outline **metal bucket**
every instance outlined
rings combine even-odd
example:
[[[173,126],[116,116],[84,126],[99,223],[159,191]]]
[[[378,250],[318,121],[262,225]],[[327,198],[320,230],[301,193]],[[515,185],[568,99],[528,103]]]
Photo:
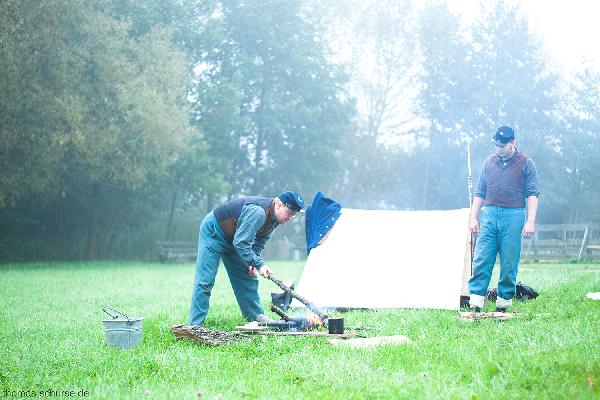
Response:
[[[130,317],[116,310],[109,308],[103,308],[103,311],[111,317],[111,319],[106,319],[102,321],[104,326],[107,344],[123,349],[134,348],[140,344],[142,336],[142,317]]]

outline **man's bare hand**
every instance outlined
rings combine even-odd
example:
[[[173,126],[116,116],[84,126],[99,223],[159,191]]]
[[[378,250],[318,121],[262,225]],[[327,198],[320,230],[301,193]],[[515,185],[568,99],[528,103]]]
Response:
[[[258,269],[259,274],[265,278],[269,278],[269,277],[272,273],[271,269],[268,266],[264,265]]]
[[[522,231],[522,236],[526,238],[528,238],[532,237],[535,231],[535,227],[533,222],[529,222],[529,221],[525,223],[525,224]]]
[[[480,228],[478,220],[476,217],[470,217],[469,220],[469,230],[473,233],[475,233],[479,232]]]
[[[269,278],[269,276],[272,272],[270,268],[268,266],[264,265],[257,270],[255,267],[251,266],[248,267],[248,276],[250,277],[254,277],[258,275],[259,273],[262,277],[267,278]]]

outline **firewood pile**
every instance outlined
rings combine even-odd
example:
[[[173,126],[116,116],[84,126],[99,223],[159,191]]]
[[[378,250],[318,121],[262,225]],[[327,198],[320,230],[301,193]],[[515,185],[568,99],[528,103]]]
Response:
[[[243,334],[204,328],[199,326],[179,325],[174,325],[171,329],[177,339],[189,339],[202,344],[212,346],[244,342],[252,342],[253,339]]]

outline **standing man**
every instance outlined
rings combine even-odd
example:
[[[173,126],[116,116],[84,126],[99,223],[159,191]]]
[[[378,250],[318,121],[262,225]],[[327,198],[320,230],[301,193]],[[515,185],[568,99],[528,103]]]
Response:
[[[496,304],[496,311],[504,313],[511,304],[516,291],[516,281],[521,249],[521,238],[533,236],[539,193],[537,171],[533,161],[518,150],[513,128],[501,126],[494,135],[495,154],[487,159],[481,172],[471,208],[469,227],[470,231],[479,233],[475,249],[473,264],[473,275],[469,281],[470,307],[475,312],[482,312],[497,253],[500,259],[500,271]],[[527,212],[524,211],[527,200]]]
[[[222,259],[237,301],[243,316],[249,321],[255,320],[266,322],[270,320],[265,314],[259,298],[257,272],[265,278],[272,272],[260,256],[262,251],[276,226],[289,222],[304,206],[304,201],[297,192],[285,191],[275,198],[255,197],[244,197],[232,200],[220,205],[208,214],[201,223],[195,277],[190,310],[189,325],[202,325],[208,312],[210,295],[214,284],[220,259]]]

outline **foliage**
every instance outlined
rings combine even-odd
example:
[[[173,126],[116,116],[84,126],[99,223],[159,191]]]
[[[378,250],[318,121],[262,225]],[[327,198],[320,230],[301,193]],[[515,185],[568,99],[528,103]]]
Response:
[[[449,12],[445,3],[432,3],[424,12],[420,26],[423,49],[423,89],[420,94],[420,106],[429,123],[424,136],[426,168],[420,170],[426,183],[421,208],[455,207],[467,204],[467,164],[466,143],[471,142],[475,182],[484,159],[494,151],[489,142],[498,125],[514,126],[520,144],[525,153],[533,157],[542,173],[546,168],[544,141],[548,126],[552,125],[551,115],[556,104],[552,97],[556,88],[556,77],[547,71],[540,43],[529,30],[527,22],[516,7],[499,0],[483,10],[483,17],[473,25],[467,35],[459,29],[459,20]],[[546,182],[542,178],[541,184],[544,189]]]
[[[201,215],[221,201],[240,195],[274,195],[283,190],[299,190],[309,201],[317,190],[349,207],[405,209],[445,209],[467,207],[467,142],[472,152],[472,175],[475,183],[483,161],[493,150],[488,141],[499,124],[515,127],[521,151],[532,157],[538,168],[542,196],[537,223],[598,222],[598,171],[598,72],[589,67],[572,76],[557,76],[518,4],[501,0],[485,3],[478,18],[468,26],[450,11],[444,0],[424,3],[393,1],[268,0],[257,2],[234,0],[164,0],[132,1],[3,0],[0,13],[0,260],[151,257],[156,239],[194,240]]]
[[[406,166],[410,161],[410,154],[402,149],[410,139],[410,127],[414,125],[414,104],[416,71],[419,67],[416,56],[417,39],[414,34],[416,19],[413,3],[406,1],[346,1],[338,2],[315,3],[316,12],[321,13],[331,42],[336,48],[335,58],[344,60],[351,78],[347,89],[356,100],[355,131],[348,137],[343,146],[347,160],[344,173],[327,192],[348,207],[359,208],[387,208],[404,207],[407,194],[405,182],[409,177]]]
[[[486,320],[473,323],[460,320],[455,312],[440,310],[407,310],[354,311],[343,314],[346,329],[370,336],[407,335],[413,343],[406,345],[390,345],[367,349],[354,349],[331,346],[326,338],[256,337],[255,343],[211,348],[186,341],[176,341],[170,331],[171,325],[186,322],[194,270],[192,265],[162,265],[138,263],[95,263],[13,264],[0,267],[0,314],[0,390],[88,390],[93,399],[148,398],[193,398],[199,390],[206,398],[237,399],[247,397],[262,399],[285,398],[323,399],[373,398],[378,399],[401,398],[597,398],[600,394],[600,343],[597,317],[599,302],[585,299],[585,293],[598,290],[600,283],[596,264],[527,264],[520,273],[520,278],[541,293],[536,300],[516,304],[517,317],[503,322]],[[142,344],[136,349],[125,351],[106,346],[101,320],[106,318],[100,307],[113,307],[130,315],[144,317]],[[213,293],[207,328],[230,330],[243,321],[225,273],[221,268]],[[269,263],[280,276],[298,277],[302,263]],[[266,303],[275,285],[261,279],[260,288],[261,297]]]
[[[83,208],[89,234],[87,257],[95,257],[98,218],[108,221],[119,212],[131,213],[133,208],[121,209],[125,205],[135,206],[132,200],[145,190],[147,184],[158,177],[166,175],[167,168],[175,162],[192,132],[189,126],[186,99],[186,86],[189,82],[184,55],[172,44],[169,26],[155,26],[143,33],[132,32],[128,19],[111,16],[110,2],[63,1],[9,2],[4,5],[0,23],[3,27],[1,77],[3,89],[0,98],[2,112],[0,138],[3,145],[0,159],[3,167],[0,203],[8,203],[17,214],[29,201],[39,206],[47,205],[57,210],[57,233],[64,241],[65,218],[75,218],[77,213],[69,213],[64,203],[68,197],[79,208]],[[106,213],[98,215],[102,191],[120,192],[125,202],[105,195],[102,199],[107,202]]]
[[[320,29],[306,16],[298,3],[279,0],[256,2],[244,2],[228,0],[215,3],[216,10],[209,19],[206,30],[209,41],[198,58],[199,78],[195,108],[195,119],[206,135],[206,139],[221,171],[225,171],[226,181],[232,186],[228,197],[242,193],[275,194],[289,188],[303,192],[316,192],[320,187],[331,183],[339,170],[340,147],[344,136],[353,128],[349,125],[352,107],[344,97],[344,77],[327,59],[327,47]]]
[[[135,188],[142,186],[150,173],[168,164],[188,133],[184,103],[185,93],[185,72],[182,55],[171,49],[168,33],[157,29],[140,38],[133,39],[128,36],[128,24],[114,19],[84,2],[14,2],[8,5],[4,24],[14,29],[10,38],[15,47],[6,49],[7,53],[16,59],[6,66],[9,71],[20,75],[21,79],[2,74],[12,91],[3,91],[3,99],[7,104],[11,98],[10,115],[2,120],[11,124],[1,131],[8,142],[19,143],[21,139],[31,137],[35,144],[24,144],[31,150],[48,154],[47,163],[40,166],[45,172],[30,167],[29,174],[36,176],[52,171],[57,180],[71,168],[78,168],[86,173],[90,182],[109,183]],[[24,168],[23,163],[14,160],[6,166],[15,169]],[[28,80],[29,92],[14,84]],[[32,119],[32,124],[23,126],[23,117]],[[28,31],[26,26],[37,26],[35,31]],[[28,184],[19,181],[19,187]]]
[[[598,153],[600,125],[600,72],[587,68],[575,75],[569,86],[568,95],[563,96],[558,112],[555,132],[549,141],[549,153],[552,159],[552,165],[548,173],[549,179],[552,183],[552,195],[549,199],[549,206],[554,214],[559,215],[562,220],[574,223],[585,223],[600,220],[600,216],[597,205],[600,200],[600,194],[597,183],[600,179],[600,173],[598,167]]]

